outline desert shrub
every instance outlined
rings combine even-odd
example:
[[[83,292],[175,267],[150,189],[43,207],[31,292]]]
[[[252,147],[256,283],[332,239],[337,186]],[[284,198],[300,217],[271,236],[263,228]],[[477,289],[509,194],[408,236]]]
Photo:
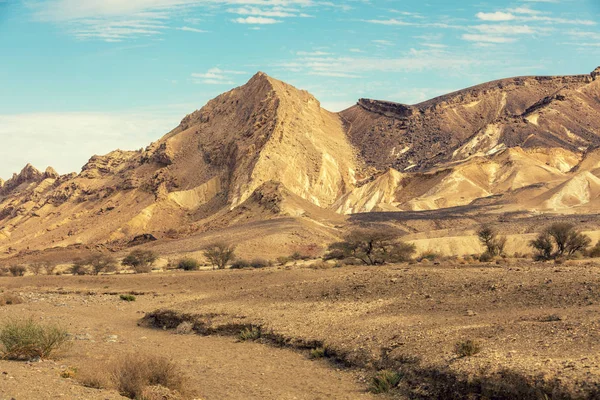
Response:
[[[260,328],[254,327],[250,328],[246,328],[239,333],[238,338],[241,341],[251,341],[256,340],[260,338],[262,334]]]
[[[485,248],[485,253],[487,253],[492,257],[503,255],[507,239],[505,236],[499,236],[495,229],[488,225],[482,225],[477,232],[478,239]]]
[[[333,268],[333,265],[321,260],[322,261],[317,261],[312,263],[307,267],[309,268],[317,270],[324,269],[328,269]]]
[[[270,261],[269,261],[262,259],[254,259],[250,262],[250,266],[253,268],[263,268],[267,267],[271,265]]]
[[[564,257],[571,257],[578,252],[585,252],[592,241],[588,236],[578,232],[572,224],[559,222],[551,225],[538,235],[538,237],[530,242],[530,246],[534,249],[535,253],[534,258],[538,260],[545,260],[556,259]]]
[[[9,321],[0,327],[0,343],[2,346],[1,354],[3,358],[13,360],[30,360],[38,357],[42,359],[48,358],[56,351],[64,347],[69,340],[69,335],[67,331],[56,325],[44,325],[34,321],[32,318],[27,320],[15,320]]]
[[[230,261],[232,261],[235,257],[235,247],[221,242],[217,242],[207,247],[204,251],[204,255],[209,261],[213,267],[213,269],[224,269]]]
[[[178,261],[178,269],[181,269],[187,271],[195,271],[199,270],[200,266],[200,264],[196,259],[190,258],[184,258]]]
[[[74,374],[76,379],[84,386],[89,388],[98,389],[107,389],[111,387],[111,375],[106,373],[106,366],[102,365],[101,368],[97,365],[94,365],[94,367],[79,369]]]
[[[331,244],[328,249],[328,252],[324,258],[326,260],[344,260],[355,259],[361,262],[365,265],[378,265],[390,262],[400,262],[409,261],[415,252],[415,245],[399,241],[397,232],[384,228],[360,229],[352,232],[344,237],[344,241]]]
[[[183,392],[185,383],[185,377],[175,363],[163,357],[151,355],[131,354],[118,361],[113,368],[112,380],[120,394],[131,399],[141,399],[146,389],[153,386],[161,386],[174,391]]]
[[[369,388],[370,393],[379,394],[386,393],[398,386],[402,378],[401,374],[395,371],[383,370],[376,374],[372,379]]]
[[[426,260],[431,261],[437,261],[443,259],[444,256],[440,253],[432,250],[428,250],[420,254],[417,258],[418,261]]]
[[[22,298],[18,295],[10,293],[4,293],[0,294],[0,306],[10,305],[14,305],[23,303],[23,302]]]
[[[590,250],[588,253],[588,256],[593,258],[597,258],[600,257],[600,239]]]
[[[102,272],[107,273],[116,271],[118,268],[118,262],[113,256],[105,254],[97,253],[90,256],[83,260],[83,264],[92,268],[90,270],[93,275],[97,275]]]
[[[151,272],[153,264],[155,263],[158,257],[154,252],[147,250],[138,250],[133,251],[126,256],[122,261],[122,265],[130,267],[137,273],[147,273]]]
[[[80,259],[76,259],[69,269],[70,273],[74,275],[85,275],[89,273],[89,269],[85,262],[84,261]]]
[[[0,276],[5,277],[10,275],[9,268],[5,266],[0,266]]]
[[[468,339],[468,340],[456,342],[455,346],[454,351],[457,356],[461,358],[473,356],[479,353],[482,349],[480,344],[474,340]]]
[[[494,256],[490,253],[486,251],[479,256],[478,260],[481,262],[491,262],[494,258]]]
[[[557,322],[562,320],[562,319],[559,315],[555,314],[550,314],[552,315],[548,315],[540,317],[540,322]]]
[[[318,359],[323,358],[327,356],[327,351],[325,347],[318,347],[311,350],[309,355],[311,359]]]
[[[185,321],[181,323],[176,327],[175,333],[179,335],[183,335],[192,334],[193,330],[194,324],[188,321]]]
[[[250,266],[250,262],[247,261],[242,259],[240,259],[233,262],[230,267],[232,269],[242,269],[249,268]]]
[[[276,261],[278,261],[276,262],[282,266],[286,266],[285,265],[293,260],[291,257],[285,256],[280,256],[282,257],[277,257]]]
[[[22,265],[12,265],[8,267],[8,268],[9,273],[14,277],[19,277],[24,276],[27,271],[26,267]]]
[[[136,296],[131,294],[122,294],[119,296],[121,300],[128,302],[132,302],[136,300]]]

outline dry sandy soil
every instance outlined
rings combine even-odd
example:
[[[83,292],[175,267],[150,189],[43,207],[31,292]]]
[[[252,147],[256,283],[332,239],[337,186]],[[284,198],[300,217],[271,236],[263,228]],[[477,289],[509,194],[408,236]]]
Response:
[[[62,323],[74,337],[71,346],[58,360],[33,363],[0,361],[0,399],[80,398],[85,399],[119,399],[117,392],[84,388],[76,380],[61,378],[60,373],[69,366],[84,369],[128,352],[151,353],[169,356],[188,374],[189,385],[199,399],[367,399],[377,397],[366,392],[370,376],[381,368],[398,369],[404,374],[402,385],[390,395],[399,398],[599,398],[600,369],[599,342],[600,267],[594,263],[540,264],[522,260],[512,260],[499,264],[474,264],[446,263],[315,269],[302,265],[239,271],[160,272],[147,275],[110,275],[95,277],[51,276],[0,278],[0,286],[7,292],[21,294],[24,304],[0,307],[0,321],[26,317]],[[453,345],[468,338],[480,342],[483,351],[473,357],[457,358]],[[260,327],[263,335],[257,342],[237,342],[236,335],[246,326]],[[184,320],[192,322],[197,335],[177,335],[171,330]],[[309,360],[309,348],[325,346],[329,357],[323,360]],[[138,300],[128,303],[120,300],[118,294],[136,291]]]

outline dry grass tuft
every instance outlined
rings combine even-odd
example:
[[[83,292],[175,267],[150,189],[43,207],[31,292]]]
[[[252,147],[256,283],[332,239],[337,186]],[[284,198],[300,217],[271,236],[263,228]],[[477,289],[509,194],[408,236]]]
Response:
[[[151,355],[131,354],[118,361],[115,366],[112,377],[117,390],[124,396],[132,399],[143,398],[144,391],[149,387],[157,386],[161,386],[180,393],[184,393],[184,387],[185,379],[182,373],[175,363],[163,357]]]
[[[10,293],[3,293],[1,294],[0,295],[0,306],[10,305],[14,305],[23,303],[23,299],[18,295]]]
[[[394,371],[385,370],[380,372],[373,377],[370,385],[369,390],[371,393],[378,394],[386,393],[398,386],[402,378],[401,374]]]
[[[469,339],[464,341],[460,341],[457,343],[455,345],[454,351],[457,356],[461,358],[473,356],[481,352],[482,348],[480,344],[473,340]]]

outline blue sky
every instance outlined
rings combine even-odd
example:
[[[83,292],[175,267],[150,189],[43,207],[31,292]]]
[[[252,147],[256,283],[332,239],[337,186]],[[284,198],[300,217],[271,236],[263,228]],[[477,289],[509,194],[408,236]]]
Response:
[[[358,0],[336,1],[304,0],[0,0],[0,159],[0,177],[6,178],[29,162],[41,168],[51,164],[61,173],[78,171],[91,155],[105,153],[115,148],[130,149],[141,148],[176,126],[182,117],[205,104],[207,100],[245,82],[258,70],[313,93],[327,109],[338,111],[354,104],[358,98],[365,97],[412,103],[489,80],[518,75],[560,75],[589,73],[600,64],[600,0],[538,0],[492,1],[470,0]]]

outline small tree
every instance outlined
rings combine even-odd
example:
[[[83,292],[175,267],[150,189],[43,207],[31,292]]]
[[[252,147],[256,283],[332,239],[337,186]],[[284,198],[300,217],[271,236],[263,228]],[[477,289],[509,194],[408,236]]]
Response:
[[[43,268],[43,263],[41,262],[36,262],[29,264],[28,268],[31,273],[38,276]]]
[[[89,273],[89,269],[87,265],[84,260],[77,258],[79,259],[75,259],[71,267],[70,268],[70,272],[74,275],[85,275]]]
[[[356,259],[366,265],[377,265],[389,262],[402,262],[410,260],[416,249],[413,244],[408,244],[398,240],[398,233],[392,230],[383,228],[381,229],[360,229],[352,232],[344,237],[344,241],[334,243],[329,246],[328,251],[324,258],[327,260],[339,259],[337,260],[352,259]]]
[[[56,265],[48,261],[44,262],[44,269],[47,275],[52,275],[56,269]]]
[[[507,240],[505,236],[498,236],[497,231],[489,225],[484,225],[477,231],[477,235],[482,245],[486,248],[486,252],[489,256],[493,257],[498,256],[503,254]]]
[[[535,258],[539,260],[546,260],[555,259],[563,257],[569,257],[580,251],[585,251],[591,243],[591,239],[587,236],[577,231],[573,225],[568,223],[554,223],[548,227],[535,239],[530,242],[530,246],[533,247],[536,252]]]
[[[221,242],[218,242],[207,247],[204,251],[204,255],[209,261],[213,267],[213,269],[224,269],[229,262],[235,258],[235,247]]]
[[[90,256],[84,260],[84,264],[91,266],[92,274],[97,275],[102,272],[113,272],[117,270],[118,264],[117,260],[113,256],[105,254],[98,253]]]
[[[154,252],[146,250],[134,250],[122,260],[122,265],[132,267],[136,273],[147,273],[151,272],[153,264],[155,263],[158,257]]]

